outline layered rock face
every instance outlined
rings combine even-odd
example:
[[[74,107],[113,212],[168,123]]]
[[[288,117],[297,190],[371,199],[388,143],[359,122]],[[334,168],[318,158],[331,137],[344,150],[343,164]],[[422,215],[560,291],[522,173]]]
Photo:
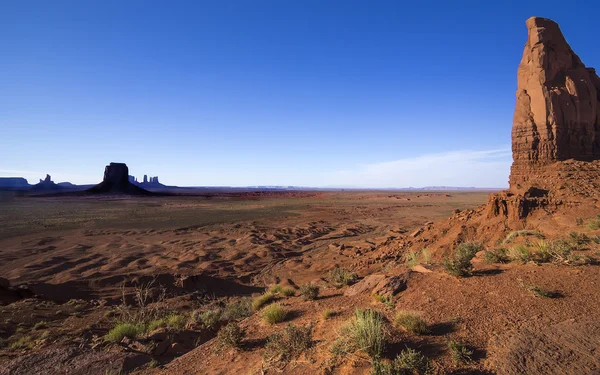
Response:
[[[510,185],[512,190],[516,190],[529,187],[538,168],[560,161],[571,159],[589,161],[600,159],[600,79],[593,68],[587,68],[572,50],[555,22],[546,18],[532,17],[526,21],[528,32],[528,38],[518,70],[518,81],[517,98],[512,133],[513,164],[511,168]]]

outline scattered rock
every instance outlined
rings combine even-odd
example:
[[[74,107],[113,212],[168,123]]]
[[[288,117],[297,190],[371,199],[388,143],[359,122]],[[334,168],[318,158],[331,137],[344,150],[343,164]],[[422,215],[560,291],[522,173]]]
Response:
[[[394,295],[406,289],[409,276],[409,271],[400,275],[390,276],[383,274],[375,274],[369,275],[347,289],[344,294],[346,296],[352,296],[360,294],[372,294],[376,293],[382,295]]]

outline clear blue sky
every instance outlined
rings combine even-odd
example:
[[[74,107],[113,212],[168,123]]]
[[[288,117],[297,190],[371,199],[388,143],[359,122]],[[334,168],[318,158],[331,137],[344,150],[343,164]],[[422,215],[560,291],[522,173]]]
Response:
[[[557,20],[570,44],[588,66],[600,67],[600,56],[596,28],[600,2],[531,1],[326,1],[322,0],[156,1],[22,1],[0,1],[0,176],[24,176],[32,182],[50,172],[54,180],[93,184],[101,180],[104,166],[111,161],[127,162],[133,175],[158,175],[163,183],[181,185],[275,185],[393,187],[438,185],[506,187],[510,161],[510,133],[516,86],[516,72],[526,38],[525,20],[534,14]]]

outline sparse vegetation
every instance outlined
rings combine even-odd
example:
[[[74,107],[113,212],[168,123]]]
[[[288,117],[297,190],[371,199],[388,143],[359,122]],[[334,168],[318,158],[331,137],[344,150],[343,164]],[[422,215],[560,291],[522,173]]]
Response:
[[[254,298],[252,302],[252,308],[255,312],[259,310],[264,306],[274,301],[276,297],[275,298],[275,294],[268,292],[266,292],[266,293]]]
[[[134,339],[146,331],[146,327],[141,324],[119,323],[104,336],[105,341],[116,343],[121,341],[125,337],[132,339]]]
[[[24,349],[30,349],[34,347],[35,343],[34,339],[30,336],[23,336],[11,343],[10,342],[9,349],[15,350]]]
[[[505,248],[497,248],[493,250],[488,250],[484,252],[484,261],[491,264],[496,263],[506,263],[510,260],[507,254],[508,250]]]
[[[376,293],[371,297],[378,302],[382,303],[387,306],[386,307],[390,308],[394,308],[395,304],[391,295],[387,295],[379,294]]]
[[[334,310],[328,309],[326,309],[322,311],[322,315],[321,313],[323,319],[326,320],[336,315],[336,313]]]
[[[472,242],[468,242],[462,243],[455,250],[451,259],[445,258],[443,264],[447,272],[452,275],[458,277],[466,277],[471,276],[473,267],[471,261],[477,252],[481,251],[483,248],[482,244]]]
[[[579,247],[583,245],[587,244],[591,241],[590,237],[585,234],[576,232],[571,232],[569,235],[572,242]]]
[[[300,288],[300,292],[302,296],[303,296],[305,300],[315,300],[317,299],[319,295],[320,289],[317,285],[310,283],[309,283],[302,285]]]
[[[391,362],[383,362],[378,359],[373,360],[371,375],[429,375],[434,373],[431,361],[421,353],[413,349],[408,348],[401,351],[395,359]]]
[[[227,320],[237,320],[245,318],[251,316],[253,312],[253,303],[252,299],[248,297],[246,297],[239,299],[235,300],[227,304],[224,309],[222,315],[222,319]]]
[[[192,321],[201,324],[205,328],[209,329],[214,330],[219,326],[222,316],[223,315],[220,309],[211,309],[200,312],[196,310],[192,315]]]
[[[48,328],[48,323],[45,321],[41,321],[39,322],[38,322],[34,325],[33,330],[37,330],[44,329]]]
[[[419,314],[415,312],[405,311],[399,311],[396,315],[394,322],[398,326],[403,328],[408,332],[421,335],[428,334],[430,330],[429,329],[427,324],[423,318]]]
[[[431,253],[429,249],[425,248],[418,252],[411,250],[406,255],[406,262],[409,267],[414,267],[420,263],[426,264],[430,264],[431,260]]]
[[[177,329],[182,329],[185,327],[187,320],[184,315],[176,314],[172,314],[166,317],[166,319],[167,327]]]
[[[269,324],[275,324],[281,322],[286,318],[287,314],[286,309],[279,304],[272,304],[265,307],[261,312],[261,316],[263,320]]]
[[[504,244],[508,244],[514,240],[516,238],[520,236],[533,236],[539,239],[543,239],[544,237],[545,236],[541,233],[536,231],[530,230],[518,230],[512,232],[508,234],[504,241]]]
[[[245,336],[246,332],[235,322],[231,322],[222,328],[218,331],[216,339],[219,347],[224,347],[239,348]]]
[[[312,336],[312,326],[308,325],[303,327],[300,327],[290,324],[284,329],[283,333],[278,333],[270,336],[265,347],[264,356],[265,360],[277,362],[287,362],[292,359],[297,357],[311,347],[313,343]]]
[[[600,215],[597,215],[597,217],[593,219],[592,219],[588,222],[587,227],[592,230],[595,230],[600,229]]]
[[[333,269],[329,273],[328,279],[335,287],[340,288],[344,286],[353,284],[357,281],[358,277],[356,273],[337,266]]]
[[[532,253],[530,249],[526,246],[524,245],[517,245],[509,248],[507,254],[509,258],[513,261],[519,261],[525,263],[531,260],[532,258]]]
[[[268,293],[276,294],[281,292],[282,287],[278,284],[269,288]]]
[[[385,321],[383,317],[379,312],[369,309],[365,310],[357,309],[353,317],[347,324],[343,326],[338,338],[335,342],[331,350],[334,355],[342,355],[352,353],[356,351],[361,351],[374,358],[379,357],[384,350],[386,339],[388,334],[385,325]]]
[[[532,284],[529,284],[525,283],[521,280],[519,280],[519,282],[523,288],[527,290],[537,297],[552,298],[556,298],[560,297],[560,293],[553,292]]]
[[[449,339],[447,342],[447,346],[450,352],[452,359],[457,363],[469,363],[472,359],[473,351],[466,346],[458,340]]]

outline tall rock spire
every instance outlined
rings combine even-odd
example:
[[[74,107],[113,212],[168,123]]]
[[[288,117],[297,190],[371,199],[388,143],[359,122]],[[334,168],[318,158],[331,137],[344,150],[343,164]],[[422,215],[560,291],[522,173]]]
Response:
[[[532,16],[526,22],[528,30],[528,37],[518,71],[518,86],[512,133],[513,164],[511,168],[510,184],[511,188],[526,188],[535,168],[569,159],[588,161],[600,159],[600,79],[593,68],[587,68],[566,41],[558,25],[552,20]]]

